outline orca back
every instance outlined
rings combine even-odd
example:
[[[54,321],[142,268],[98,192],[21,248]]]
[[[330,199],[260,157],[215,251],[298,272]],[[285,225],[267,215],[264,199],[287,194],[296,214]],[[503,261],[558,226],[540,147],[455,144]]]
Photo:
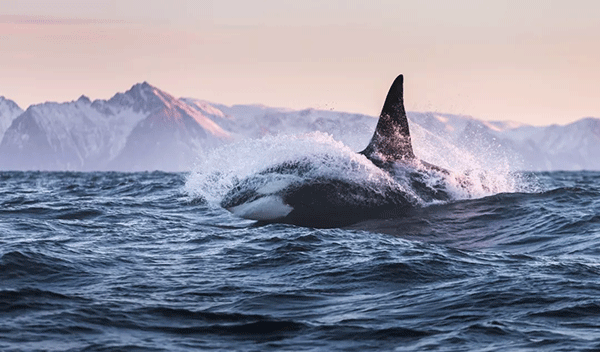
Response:
[[[401,160],[411,160],[415,158],[413,151],[407,118],[404,106],[403,93],[403,75],[399,75],[392,84],[387,96],[383,107],[373,136],[368,146],[360,153],[366,156],[370,160],[377,165],[388,164]]]

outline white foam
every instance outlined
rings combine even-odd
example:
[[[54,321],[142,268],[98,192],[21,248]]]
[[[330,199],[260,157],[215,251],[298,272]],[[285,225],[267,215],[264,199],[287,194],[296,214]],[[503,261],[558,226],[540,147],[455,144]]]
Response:
[[[318,132],[291,136],[277,135],[255,140],[245,140],[215,149],[205,154],[188,177],[186,184],[187,191],[193,196],[200,196],[212,203],[219,203],[224,195],[241,180],[249,176],[257,174],[270,167],[293,161],[306,160],[310,165],[310,170],[304,170],[304,174],[266,174],[261,177],[256,178],[256,191],[262,194],[270,194],[283,189],[291,182],[301,182],[305,179],[322,178],[342,179],[362,183],[369,183],[375,186],[384,182],[393,182],[388,174],[377,168],[364,156],[355,152],[342,143],[333,139],[330,135]]]
[[[203,156],[200,162],[189,176],[186,184],[187,192],[194,196],[201,196],[217,207],[227,192],[243,180],[255,183],[245,185],[261,195],[270,195],[282,191],[293,182],[300,183],[318,178],[339,180],[360,184],[374,192],[380,192],[386,189],[394,189],[404,193],[423,205],[429,204],[413,188],[410,178],[401,174],[393,176],[378,168],[363,155],[358,153],[325,133],[315,132],[310,134],[287,136],[283,135],[271,136],[256,140],[246,140],[215,149]],[[431,172],[424,172],[424,182],[434,188],[444,187],[453,199],[479,198],[499,193],[527,192],[530,183],[513,172],[509,162],[500,158],[491,158],[482,152],[478,154],[449,144],[441,139],[423,133],[423,129],[416,127],[413,140],[420,147],[414,151],[426,161],[450,170],[450,174]],[[277,172],[265,173],[265,169],[284,163],[290,163],[295,161],[303,163],[297,171],[292,168],[281,173]],[[407,172],[418,171],[423,166],[417,163],[406,165]]]

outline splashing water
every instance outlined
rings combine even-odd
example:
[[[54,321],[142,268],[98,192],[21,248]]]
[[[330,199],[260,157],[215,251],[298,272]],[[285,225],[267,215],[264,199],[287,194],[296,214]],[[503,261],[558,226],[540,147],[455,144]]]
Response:
[[[310,171],[302,173],[304,178],[317,177],[340,179],[357,182],[392,182],[388,174],[376,167],[364,156],[355,152],[341,142],[334,140],[331,135],[319,131],[301,135],[285,135],[269,136],[259,139],[247,140],[212,150],[195,168],[188,178],[186,188],[191,195],[204,198],[210,203],[219,202],[223,195],[238,182],[243,179],[273,166],[293,161],[300,160],[310,163]]]
[[[428,136],[417,128],[415,135],[415,143],[420,149],[415,151],[426,160],[453,171],[448,174],[436,172],[427,172],[422,164],[408,165],[408,172],[397,172],[393,176],[377,167],[363,155],[356,152],[326,133],[316,132],[299,135],[280,135],[248,140],[215,149],[208,153],[188,177],[186,184],[187,193],[195,197],[202,197],[215,207],[227,192],[243,179],[282,164],[298,163],[302,165],[296,173],[283,175],[274,172],[257,179],[264,188],[269,182],[271,187],[288,184],[291,179],[298,182],[318,178],[334,179],[360,184],[375,191],[379,188],[391,187],[401,190],[414,199],[421,205],[435,204],[441,201],[422,196],[412,185],[416,174],[423,184],[430,189],[444,189],[453,200],[479,198],[499,193],[505,193],[537,191],[534,180],[522,174],[513,172],[507,160],[497,160],[492,168],[484,169],[486,157],[485,153],[478,155],[448,143],[438,138],[428,138],[442,143],[434,146],[431,142],[426,142]],[[443,154],[437,153],[442,145]]]
[[[444,178],[444,184],[455,199],[467,199],[480,198],[501,193],[512,193],[516,192],[531,193],[543,191],[539,181],[532,175],[517,171],[521,168],[522,161],[515,155],[510,154],[505,151],[501,153],[492,145],[478,145],[471,143],[467,140],[463,141],[463,145],[458,145],[443,136],[437,135],[414,123],[411,127],[413,145],[417,156],[429,162],[452,171],[450,176]]]

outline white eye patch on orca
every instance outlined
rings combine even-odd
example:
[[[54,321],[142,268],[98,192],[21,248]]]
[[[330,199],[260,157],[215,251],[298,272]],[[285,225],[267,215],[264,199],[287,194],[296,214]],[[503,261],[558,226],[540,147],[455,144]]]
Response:
[[[285,218],[294,208],[284,203],[282,198],[279,196],[265,196],[250,202],[244,203],[228,208],[229,211],[239,217],[253,220],[264,221],[275,221],[278,219]]]

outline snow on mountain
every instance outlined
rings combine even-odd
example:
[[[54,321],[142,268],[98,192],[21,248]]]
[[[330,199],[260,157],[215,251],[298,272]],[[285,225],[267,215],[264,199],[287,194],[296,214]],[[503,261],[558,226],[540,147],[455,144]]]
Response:
[[[7,99],[3,96],[0,96],[0,142],[4,134],[11,124],[13,120],[23,113],[23,111],[16,103],[11,100]]]
[[[0,132],[6,131],[0,143],[0,169],[39,170],[109,170],[130,171],[149,170],[186,171],[210,149],[233,141],[279,134],[301,134],[316,131],[325,132],[357,151],[361,150],[368,144],[377,122],[377,117],[343,112],[310,109],[295,110],[257,105],[240,105],[228,106],[190,98],[176,98],[145,82],[135,85],[123,93],[117,93],[111,99],[90,101],[85,95],[73,102],[33,104],[24,112],[9,100],[0,97]],[[565,126],[554,125],[542,127],[525,125],[517,122],[483,121],[470,116],[435,113],[408,112],[410,127],[415,154],[425,160],[454,170],[499,167],[512,170],[530,170],[534,171],[600,169],[600,118],[586,118]]]
[[[6,132],[0,146],[0,168],[5,169],[80,170],[101,169],[124,143],[133,126],[146,116],[145,112],[140,110],[136,111],[132,106],[108,106],[99,101],[92,103],[86,96],[81,96],[78,100],[65,103],[55,103],[51,102],[30,106],[22,115],[17,118]],[[96,105],[103,105],[108,108],[104,113],[98,109]]]
[[[477,155],[478,167],[489,168],[504,162],[511,170],[547,171],[556,170],[600,170],[600,118],[586,118],[567,125],[533,126],[512,122],[488,122],[465,116],[431,113],[408,113],[416,151],[424,154],[423,159],[449,167],[462,162],[452,158],[464,158],[466,154]]]
[[[296,110],[281,108],[268,107],[261,105],[239,105],[229,106],[188,98],[180,99],[193,108],[204,113],[225,129],[231,132],[234,139],[255,138],[260,138],[267,135],[290,134],[300,134],[318,131],[329,133],[336,139],[357,150],[366,146],[378,120],[372,116],[342,112],[312,109]]]
[[[515,141],[517,148],[526,158],[529,162],[531,170],[600,170],[600,118],[585,118],[564,126],[556,125],[535,128],[527,127],[521,127],[507,132],[507,137]]]
[[[153,162],[144,164],[149,169],[172,169],[164,166],[164,162],[172,162],[169,157],[159,157],[148,155],[152,150],[149,146],[167,143],[162,139],[173,137],[159,130],[179,126],[176,121],[185,121],[184,128],[189,128],[190,137],[186,140],[178,139],[178,143],[194,143],[194,149],[203,145],[200,137],[228,138],[228,134],[211,120],[206,118],[175,98],[145,82],[135,85],[125,93],[118,93],[109,100],[98,100],[91,102],[89,98],[82,96],[77,100],[65,103],[45,103],[31,106],[17,118],[7,130],[0,145],[0,169],[39,170],[103,170],[113,168],[121,170],[130,170],[128,162],[114,163],[115,160],[123,160],[122,153],[139,157],[143,155]],[[130,137],[139,142],[139,138],[145,138],[144,147],[136,154],[128,149]],[[139,124],[144,131],[143,126],[157,126],[141,137],[133,133]],[[176,168],[188,167],[193,160],[189,159],[186,165]],[[174,123],[161,124],[162,119]],[[212,140],[208,145],[213,146]],[[179,151],[171,150],[174,154]]]
[[[181,171],[188,170],[201,154],[205,150],[213,148],[231,140],[231,135],[203,113],[202,109],[194,109],[189,105],[178,99],[153,87],[149,87],[145,92],[146,96],[151,96],[160,100],[162,106],[154,110],[132,130],[122,151],[109,165],[110,170],[123,170],[130,171],[153,170]]]

